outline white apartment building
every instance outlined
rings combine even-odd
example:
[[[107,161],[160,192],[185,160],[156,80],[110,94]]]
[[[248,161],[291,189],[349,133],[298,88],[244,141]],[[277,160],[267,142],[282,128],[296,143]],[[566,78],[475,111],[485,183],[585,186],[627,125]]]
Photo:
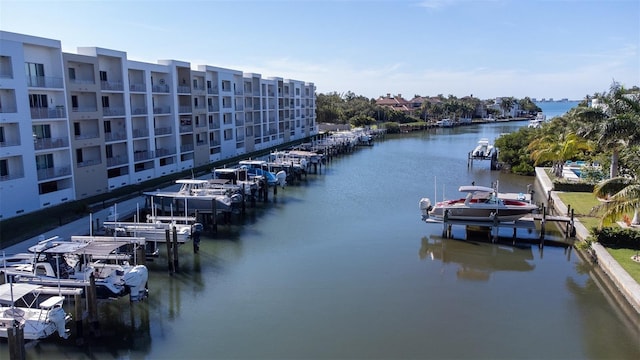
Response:
[[[86,198],[129,185],[311,136],[318,133],[315,111],[315,87],[313,83],[279,78],[264,78],[259,74],[205,65],[194,67],[188,62],[173,60],[159,60],[157,64],[128,60],[126,52],[94,47],[80,47],[75,54],[62,52],[60,41],[27,35],[0,31],[0,220],[9,218],[66,202]]]

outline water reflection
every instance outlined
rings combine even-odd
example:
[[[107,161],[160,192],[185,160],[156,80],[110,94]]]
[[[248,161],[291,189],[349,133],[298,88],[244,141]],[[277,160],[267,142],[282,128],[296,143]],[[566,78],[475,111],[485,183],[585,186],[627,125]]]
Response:
[[[508,246],[443,238],[431,235],[422,237],[419,255],[421,260],[429,259],[433,261],[440,261],[444,264],[452,263],[459,265],[456,274],[458,279],[476,281],[488,281],[491,274],[496,271],[531,271],[536,267],[532,262],[534,258],[531,246]]]

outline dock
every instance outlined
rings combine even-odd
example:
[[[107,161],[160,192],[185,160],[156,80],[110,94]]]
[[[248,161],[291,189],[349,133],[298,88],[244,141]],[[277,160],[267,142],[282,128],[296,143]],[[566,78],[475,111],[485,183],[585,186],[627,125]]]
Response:
[[[515,221],[500,221],[499,217],[494,217],[493,221],[487,221],[457,220],[447,219],[446,214],[444,220],[425,219],[424,221],[428,223],[438,223],[443,224],[443,229],[442,236],[445,238],[453,238],[452,229],[454,225],[466,227],[467,238],[472,233],[479,233],[486,234],[488,240],[494,243],[498,242],[499,230],[502,228],[508,228],[513,230],[511,239],[513,244],[520,242],[534,242],[531,240],[526,240],[518,237],[517,230],[521,229],[529,231],[539,231],[539,235],[535,242],[542,248],[545,244],[545,242],[561,246],[570,246],[573,242],[568,240],[574,238],[576,233],[575,229],[574,212],[570,208],[567,215],[552,215],[548,213],[548,209],[543,206],[540,213],[536,213],[525,216]],[[547,235],[546,226],[550,223],[556,224],[561,230],[564,236],[565,241],[552,241],[544,237]]]

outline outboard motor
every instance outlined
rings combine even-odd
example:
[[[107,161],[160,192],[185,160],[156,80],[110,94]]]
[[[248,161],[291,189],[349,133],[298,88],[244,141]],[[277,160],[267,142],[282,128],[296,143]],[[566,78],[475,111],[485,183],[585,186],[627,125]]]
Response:
[[[419,202],[419,207],[421,211],[422,215],[422,220],[427,220],[429,217],[429,213],[433,208],[429,199],[427,198],[422,198]]]
[[[66,339],[69,337],[69,331],[66,329],[67,315],[62,307],[56,307],[50,310],[49,310],[48,314],[49,320],[55,324],[58,334],[61,338]]]
[[[284,170],[282,170],[276,173],[276,175],[277,183],[283,188],[285,187],[287,174],[286,173]]]
[[[148,270],[146,266],[142,265],[135,265],[123,278],[125,286],[129,288],[130,294],[130,301],[140,301],[146,298],[148,292],[146,287],[148,278]]]

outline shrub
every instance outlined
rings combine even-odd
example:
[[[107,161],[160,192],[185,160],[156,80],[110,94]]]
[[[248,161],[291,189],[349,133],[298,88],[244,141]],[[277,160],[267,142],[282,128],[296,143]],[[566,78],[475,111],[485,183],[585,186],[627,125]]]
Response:
[[[640,250],[640,231],[630,228],[607,227],[602,229],[592,228],[592,234],[595,240],[606,247],[631,249]]]

